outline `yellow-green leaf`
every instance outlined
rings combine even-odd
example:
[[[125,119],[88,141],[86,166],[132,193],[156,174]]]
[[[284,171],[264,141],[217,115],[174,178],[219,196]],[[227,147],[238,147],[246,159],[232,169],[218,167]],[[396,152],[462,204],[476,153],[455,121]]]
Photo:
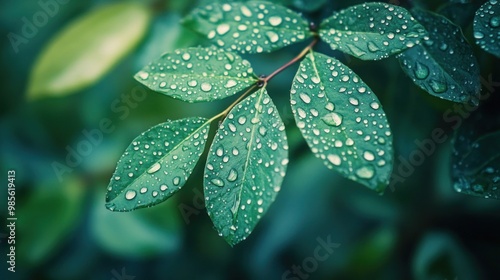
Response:
[[[55,37],[44,49],[37,59],[32,71],[28,87],[28,97],[32,99],[51,96],[61,96],[72,93],[94,83],[108,71],[122,58],[133,49],[146,32],[150,18],[150,12],[141,5],[130,3],[120,3],[99,7],[73,22],[59,33]]]

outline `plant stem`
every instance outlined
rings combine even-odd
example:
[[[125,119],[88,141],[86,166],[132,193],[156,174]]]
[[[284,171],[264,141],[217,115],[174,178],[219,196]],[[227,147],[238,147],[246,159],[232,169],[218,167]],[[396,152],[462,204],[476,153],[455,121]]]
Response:
[[[316,44],[319,40],[319,38],[315,37],[313,41],[305,48],[303,49],[301,53],[291,60],[284,65],[279,68],[269,75],[261,79],[265,84],[275,76],[305,56]]]
[[[316,44],[320,40],[316,35],[313,41],[306,47],[295,57],[291,60],[279,68],[269,75],[261,78],[253,85],[246,91],[241,95],[229,106],[225,110],[211,118],[208,122],[211,122],[216,119],[221,118],[221,121],[226,117],[230,110],[240,102],[244,98],[254,91],[258,87],[264,87],[267,85],[268,81],[281,72],[304,57]]]
[[[214,120],[218,118],[222,118],[223,119],[235,105],[236,105],[244,98],[254,91],[254,89],[258,87],[258,84],[256,83],[253,85],[246,91],[242,94],[229,106],[223,111],[210,119],[208,122],[212,122]]]

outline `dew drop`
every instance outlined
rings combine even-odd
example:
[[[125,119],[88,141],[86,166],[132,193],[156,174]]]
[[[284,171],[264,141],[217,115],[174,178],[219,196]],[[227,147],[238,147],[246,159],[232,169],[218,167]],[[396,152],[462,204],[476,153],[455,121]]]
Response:
[[[230,28],[229,24],[224,23],[219,25],[218,25],[216,29],[216,30],[219,35],[223,35],[227,33],[228,32]]]
[[[431,80],[430,83],[430,85],[432,89],[435,93],[442,93],[446,91],[447,89],[447,87],[446,83],[435,80]]]
[[[176,186],[178,186],[180,182],[180,177],[174,177],[173,180],[173,184]]]
[[[495,28],[500,26],[500,17],[496,16],[494,18],[493,16],[490,20],[490,24],[492,28],[493,27]]]
[[[147,171],[147,173],[152,174],[158,171],[161,167],[162,166],[158,163],[156,163],[150,167]]]
[[[374,167],[369,166],[365,166],[363,167],[362,167],[357,170],[356,171],[356,175],[360,178],[365,179],[369,179],[373,177],[375,172],[373,168]]]
[[[266,32],[266,35],[269,40],[271,43],[275,43],[279,41],[279,37],[278,34],[273,31],[270,31]]]
[[[277,26],[281,24],[282,22],[282,18],[278,16],[273,16],[269,18],[269,23],[273,26]]]
[[[211,183],[215,185],[215,186],[222,187],[224,186],[224,182],[221,180],[217,178],[215,178],[211,180]]]
[[[149,73],[142,71],[141,70],[138,74],[139,77],[144,80],[148,79],[149,75]]]
[[[247,6],[241,6],[240,11],[241,9],[242,14],[246,16],[246,17],[250,17],[252,16],[252,12],[250,10]]]
[[[311,102],[311,98],[305,93],[301,93],[299,96],[302,101],[307,104],[309,104]]]
[[[363,154],[363,158],[368,161],[372,161],[376,158],[375,157],[373,153],[369,151],[365,151]]]
[[[137,193],[135,193],[137,192],[133,190],[129,190],[125,193],[125,197],[127,200],[131,200],[135,198]]]
[[[332,112],[322,117],[322,121],[326,124],[330,126],[340,126],[342,123],[342,119],[343,119],[342,115],[338,114],[339,113]]]
[[[144,187],[140,189],[140,193],[143,194],[147,192],[147,188],[145,187]]]
[[[160,186],[160,190],[163,191],[167,190],[168,188],[168,186],[164,184]]]
[[[378,46],[373,42],[371,42],[371,41],[367,43],[368,50],[371,52],[376,52],[380,50]]]
[[[202,83],[201,86],[202,91],[208,92],[209,91],[213,88],[212,87],[209,83]]]
[[[484,33],[483,33],[479,31],[475,31],[477,32],[474,32],[474,38],[479,39],[485,38],[484,37]]]
[[[227,179],[229,182],[233,182],[237,180],[238,176],[238,174],[236,170],[235,169],[231,169],[227,178]]]
[[[341,164],[341,159],[338,155],[332,154],[331,154],[327,156],[327,158],[333,165],[338,166]]]
[[[234,80],[228,80],[226,84],[225,85],[226,88],[231,88],[237,85],[237,82]]]
[[[429,68],[425,65],[418,62],[417,61],[415,67],[414,72],[417,79],[422,79],[420,80],[427,78],[429,74]]]

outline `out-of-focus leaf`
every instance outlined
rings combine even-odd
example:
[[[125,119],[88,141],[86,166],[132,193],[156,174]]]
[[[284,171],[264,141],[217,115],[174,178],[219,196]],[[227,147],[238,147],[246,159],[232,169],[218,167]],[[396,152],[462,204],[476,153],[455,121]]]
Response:
[[[478,45],[484,50],[500,58],[500,2],[497,0],[490,0],[483,4],[476,13],[474,20],[474,36]]]
[[[464,1],[451,1],[445,4],[439,8],[438,13],[442,15],[447,18],[455,24],[462,27],[463,29],[467,27],[472,21],[474,17],[475,12],[478,7],[478,3],[469,3],[469,1],[465,1],[467,3],[463,3]]]
[[[113,254],[125,257],[144,257],[161,254],[167,252],[177,250],[180,245],[182,235],[180,229],[181,221],[177,218],[178,214],[175,201],[170,201],[159,206],[128,213],[111,212],[106,210],[102,205],[101,201],[102,193],[97,191],[91,214],[91,226],[90,231],[93,237],[103,249]],[[159,213],[161,213],[161,219],[152,220],[150,216],[160,217]]]
[[[322,39],[330,45],[332,49],[336,49],[364,60],[378,60],[400,52],[417,44],[426,33],[422,25],[414,19],[410,13],[404,8],[384,3],[366,3],[347,8],[336,13],[321,23],[319,33]]]
[[[253,1],[245,3],[214,3],[201,8],[195,9],[184,21],[185,25],[207,36],[207,38],[220,47],[231,51],[235,50],[241,53],[255,53],[270,52],[304,40],[313,35],[309,30],[309,25],[307,21],[298,14],[287,8],[268,2]]]
[[[327,167],[340,173],[345,177],[362,184],[378,192],[382,192],[388,184],[393,162],[392,135],[386,116],[376,96],[362,80],[346,66],[337,60],[322,54],[311,52],[302,62],[292,84],[291,97],[292,110],[297,124],[313,153],[322,160]]]
[[[28,97],[32,99],[51,96],[62,96],[76,91],[92,84],[104,75],[122,58],[133,49],[146,32],[150,18],[150,13],[144,6],[128,2],[99,7],[71,24],[61,31],[43,50],[32,70],[28,88]]]
[[[62,183],[54,182],[40,185],[31,193],[26,201],[22,203],[17,200],[16,215],[19,219],[16,223],[16,231],[18,235],[18,241],[16,245],[21,259],[32,265],[39,264],[55,254],[58,249],[76,226],[81,213],[84,196],[84,187],[80,181],[73,177],[69,177]]]
[[[389,226],[384,226],[372,232],[371,232],[362,240],[358,243],[349,260],[348,269],[350,275],[358,275],[357,279],[366,279],[375,271],[386,264],[389,261],[397,243],[397,235],[395,229]],[[361,263],[364,269],[358,268]]]
[[[433,232],[424,237],[417,249],[412,263],[413,279],[420,280],[464,279],[480,279],[476,265],[472,257],[467,254],[456,240],[447,233]]]
[[[411,12],[419,22],[420,21],[429,32],[429,37],[424,39],[423,43],[400,54],[398,57],[402,68],[405,72],[414,82],[418,86],[430,94],[440,98],[456,102],[468,102],[472,104],[477,105],[481,86],[479,78],[479,68],[478,63],[470,47],[463,36],[460,28],[442,16],[426,11],[416,9]]]
[[[172,53],[165,54],[159,59],[151,63],[136,74],[135,79],[153,90],[171,97],[190,102],[211,101],[228,97],[233,95],[257,82],[258,78],[254,74],[249,62],[243,59],[238,55],[234,53],[221,50],[214,47],[208,48],[190,48],[178,50]]]
[[[205,170],[205,196],[208,213],[220,235],[232,246],[247,238],[274,201],[281,186],[288,162],[288,145],[284,125],[275,106],[267,93],[266,89],[262,88],[245,99],[231,110],[217,132],[209,153]]]
[[[180,24],[181,16],[175,13],[169,12],[156,16],[151,24],[150,30],[142,45],[138,50],[137,60],[135,64],[138,65],[139,70],[152,61],[159,58],[163,54],[172,52],[177,49],[190,47],[191,46],[196,46],[200,38],[192,31],[184,27]]]
[[[496,116],[486,115],[482,112],[478,112],[465,121],[465,123],[459,128],[454,136],[453,140],[452,161],[451,172],[455,190],[461,193],[489,198],[500,199],[500,116]]]
[[[157,125],[138,136],[127,148],[117,165],[116,170],[111,179],[106,197],[106,207],[112,211],[130,211],[136,209],[155,205],[164,201],[180,189],[185,183],[203,152],[208,135],[210,122],[203,118],[187,118]]]

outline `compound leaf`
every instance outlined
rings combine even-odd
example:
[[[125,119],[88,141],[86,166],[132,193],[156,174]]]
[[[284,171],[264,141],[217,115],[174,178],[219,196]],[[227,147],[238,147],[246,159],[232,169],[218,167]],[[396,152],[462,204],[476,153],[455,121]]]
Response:
[[[207,211],[220,235],[232,246],[247,238],[260,219],[266,212],[276,197],[280,189],[288,162],[288,147],[284,124],[280,118],[276,109],[265,88],[261,88],[234,107],[220,126],[209,151],[205,172],[204,187]]]
[[[118,162],[116,170],[111,179],[106,197],[106,207],[112,211],[130,211],[136,209],[155,205],[162,202],[171,196],[183,186],[202,153],[208,136],[210,122],[203,118],[195,117],[162,123],[153,127],[134,139]]]
[[[481,86],[479,76],[479,67],[471,48],[467,43],[461,32],[460,28],[442,16],[426,11],[415,9],[412,12],[416,19],[420,21],[429,32],[429,36],[423,40],[423,43],[400,54],[398,57],[402,68],[405,72],[414,82],[418,86],[430,94],[440,98],[456,102],[469,102],[473,104],[477,103]]]
[[[28,89],[28,97],[33,99],[50,96],[60,96],[74,92],[94,83],[106,73],[138,43],[146,32],[151,15],[144,6],[133,3],[118,3],[104,6],[93,11],[72,23],[54,38],[41,53],[31,73]]]
[[[382,192],[387,186],[392,169],[393,158],[392,143],[392,134],[385,114],[376,96],[360,78],[347,67],[337,60],[322,54],[311,52],[301,63],[292,85],[291,94],[291,101],[292,109],[297,125],[312,151],[318,158],[322,159],[327,167],[354,181],[358,182],[378,192]]]
[[[312,36],[312,32],[310,32],[308,22],[298,14],[287,8],[267,2],[254,1],[245,3],[214,3],[201,8],[195,9],[184,21],[185,25],[199,32],[204,35],[218,46],[227,50],[233,50],[243,53],[255,53],[270,52],[301,41]]]
[[[500,2],[497,0],[490,0],[483,4],[477,11],[475,15],[473,27],[474,27],[474,36],[478,45],[484,50],[500,58]]]
[[[180,49],[172,53],[165,54],[159,59],[151,63],[136,74],[135,79],[146,86],[155,91],[177,99],[189,102],[211,101],[228,97],[233,95],[257,82],[258,78],[254,74],[249,62],[243,59],[238,55],[234,53],[221,50],[214,47],[206,48],[195,48]]]
[[[384,3],[367,3],[356,5],[336,13],[321,24],[319,33],[321,38],[330,45],[332,49],[336,49],[361,59],[366,60],[379,60],[400,52],[417,44],[426,33],[422,25],[416,21],[406,9],[396,6]]]

